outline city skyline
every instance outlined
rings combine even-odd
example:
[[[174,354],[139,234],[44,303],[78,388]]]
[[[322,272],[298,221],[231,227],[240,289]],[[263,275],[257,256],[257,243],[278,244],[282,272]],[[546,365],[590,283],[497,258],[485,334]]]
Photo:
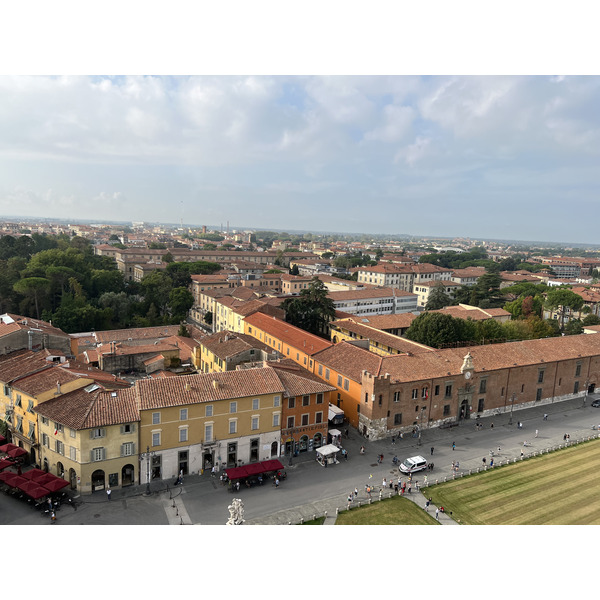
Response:
[[[593,76],[215,76],[200,77],[0,76],[0,214],[47,218],[204,224],[229,223],[257,229],[351,232],[374,234],[594,243],[596,238],[580,224],[594,217],[600,179],[598,164],[600,120],[595,110],[600,96],[600,78]]]

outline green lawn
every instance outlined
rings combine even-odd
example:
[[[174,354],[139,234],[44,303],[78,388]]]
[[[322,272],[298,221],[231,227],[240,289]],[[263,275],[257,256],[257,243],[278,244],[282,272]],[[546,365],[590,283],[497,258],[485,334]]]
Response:
[[[600,439],[585,443],[509,465],[423,489],[423,493],[431,497],[434,504],[453,512],[453,518],[463,524],[484,525],[539,525],[543,524],[580,525],[600,524]]]
[[[391,498],[374,502],[370,505],[365,505],[346,511],[340,512],[336,520],[336,525],[439,525],[435,518],[406,498],[401,496],[395,496]]]

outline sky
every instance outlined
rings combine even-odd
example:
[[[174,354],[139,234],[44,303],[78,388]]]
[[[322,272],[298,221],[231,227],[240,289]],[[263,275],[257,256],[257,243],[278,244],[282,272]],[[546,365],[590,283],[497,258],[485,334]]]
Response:
[[[560,75],[552,69],[566,66],[558,60],[534,74],[522,74],[513,66],[486,75],[478,63],[454,70],[454,62],[432,71],[435,61],[412,65],[403,73],[388,75],[390,55],[371,60],[378,72],[370,74],[358,61],[356,75],[342,60],[338,71],[324,59],[324,73],[310,60],[306,71],[293,62],[271,67],[269,62],[244,64],[235,72],[241,50],[232,61],[188,70],[205,74],[188,76],[176,60],[153,70],[151,61],[133,67],[124,59],[60,61],[36,69],[40,54],[12,72],[0,70],[0,215],[70,219],[162,222],[237,228],[321,231],[597,243],[594,230],[584,225],[597,215],[600,178],[600,78],[593,75]]]

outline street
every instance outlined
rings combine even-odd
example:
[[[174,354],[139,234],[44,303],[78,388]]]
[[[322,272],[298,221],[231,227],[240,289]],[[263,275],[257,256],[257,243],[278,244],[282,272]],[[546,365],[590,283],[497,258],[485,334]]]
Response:
[[[321,515],[324,507],[345,506],[344,498],[357,487],[360,501],[367,499],[364,487],[368,483],[379,489],[383,479],[397,481],[399,473],[391,461],[396,454],[399,460],[419,454],[435,464],[433,471],[423,471],[413,476],[413,486],[417,480],[422,484],[425,474],[430,483],[452,477],[452,461],[459,463],[458,473],[482,468],[484,456],[489,466],[490,450],[494,451],[494,462],[520,457],[521,450],[527,455],[564,443],[563,436],[568,433],[573,441],[599,434],[591,427],[600,424],[600,409],[589,406],[594,398],[591,394],[583,408],[581,398],[514,412],[513,424],[509,425],[509,413],[480,420],[484,427],[478,428],[474,419],[465,421],[452,429],[433,429],[423,431],[420,447],[418,438],[406,435],[392,444],[391,438],[370,443],[350,428],[350,439],[341,440],[349,455],[347,462],[340,457],[341,463],[324,468],[314,460],[314,454],[293,458],[293,465],[289,466],[287,457],[281,458],[288,476],[277,489],[269,482],[248,489],[243,488],[234,495],[209,473],[186,477],[183,486],[172,486],[173,482],[153,482],[150,496],[144,495],[145,486],[134,486],[121,490],[114,490],[110,502],[103,492],[79,497],[77,510],[65,505],[57,514],[57,525],[165,525],[169,524],[224,525],[229,517],[228,507],[234,497],[239,497],[244,505],[244,517],[247,524],[287,524],[313,514]],[[4,494],[0,494],[0,525],[50,525],[50,520],[29,506]],[[359,455],[360,445],[366,445],[366,455]],[[382,465],[377,462],[378,454],[384,455]],[[548,421],[543,420],[543,413],[549,413]],[[519,420],[524,424],[522,430],[517,427]],[[525,439],[529,445],[523,448]]]

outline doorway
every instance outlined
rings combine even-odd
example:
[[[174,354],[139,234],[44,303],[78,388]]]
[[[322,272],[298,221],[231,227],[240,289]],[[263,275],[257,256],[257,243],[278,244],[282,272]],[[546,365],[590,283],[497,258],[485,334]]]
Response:
[[[460,406],[459,414],[459,418],[460,420],[465,419],[470,419],[469,401],[465,399],[466,400],[463,400]]]
[[[227,448],[227,467],[235,467],[237,463],[237,441],[232,443],[228,443]]]
[[[179,451],[178,456],[178,462],[179,468],[178,473],[182,473],[184,476],[188,474],[188,463],[189,453],[186,449],[186,451]]]
[[[105,474],[103,470],[97,470],[93,472],[91,477],[92,491],[93,492],[97,490],[103,490],[105,487]]]
[[[128,464],[123,466],[121,474],[121,483],[122,487],[133,485],[134,481],[134,468],[132,464]]]

